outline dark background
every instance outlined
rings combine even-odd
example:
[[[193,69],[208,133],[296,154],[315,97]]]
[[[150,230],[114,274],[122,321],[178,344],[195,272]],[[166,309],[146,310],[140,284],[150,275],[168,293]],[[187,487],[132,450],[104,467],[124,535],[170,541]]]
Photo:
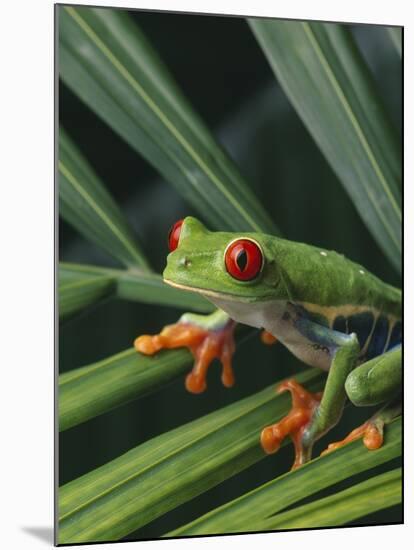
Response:
[[[350,200],[281,90],[245,21],[240,18],[130,11],[131,15],[156,48],[191,103],[233,157],[285,237],[337,250],[392,284],[399,285],[400,281],[363,224]],[[220,386],[217,364],[210,369],[208,391],[198,396],[188,394],[181,379],[155,394],[133,402],[60,434],[60,485],[116,457],[148,439],[259,390],[300,369],[300,365],[282,346],[264,347],[255,333],[235,354],[236,386],[230,390]],[[203,219],[136,153],[61,83],[59,90],[59,115],[60,121],[122,208],[153,267],[161,273],[167,252],[166,237],[169,227],[179,218],[192,214]],[[159,332],[163,325],[174,322],[182,312],[171,308],[108,299],[61,324],[59,339],[60,372],[66,371],[98,360],[127,348],[139,334]],[[289,446],[143,528],[127,538],[154,538],[247,491],[287,470],[291,464],[293,450]],[[401,61],[384,27],[361,25],[350,27],[373,74],[396,129],[401,133],[402,78]],[[117,265],[110,257],[85,241],[73,228],[61,220],[59,230],[60,260],[102,265]],[[348,409],[339,426],[319,443],[316,451],[325,447],[328,442],[342,437],[371,413],[366,409]],[[400,506],[356,522],[397,522],[401,520]]]

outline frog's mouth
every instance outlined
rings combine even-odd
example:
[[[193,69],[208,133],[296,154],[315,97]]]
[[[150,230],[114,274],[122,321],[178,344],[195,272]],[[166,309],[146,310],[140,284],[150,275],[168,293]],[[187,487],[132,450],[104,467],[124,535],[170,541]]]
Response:
[[[170,286],[184,290],[201,294],[204,296],[219,299],[224,297],[229,300],[237,301],[250,302],[255,301],[254,299],[250,299],[236,294],[232,294],[225,292],[216,292],[210,289],[204,289],[199,287],[189,286],[179,283],[174,282],[171,280],[164,278],[164,282]]]
[[[261,300],[261,307],[252,307],[252,302],[258,301],[253,299],[246,299],[246,297],[240,297],[234,294],[218,292],[192,287],[177,283],[164,278],[164,281],[172,286],[184,290],[193,291],[203,295],[218,308],[227,313],[230,318],[237,322],[259,328],[265,328],[271,332],[275,320],[281,317],[286,308],[286,302],[283,300],[267,299],[269,300]]]

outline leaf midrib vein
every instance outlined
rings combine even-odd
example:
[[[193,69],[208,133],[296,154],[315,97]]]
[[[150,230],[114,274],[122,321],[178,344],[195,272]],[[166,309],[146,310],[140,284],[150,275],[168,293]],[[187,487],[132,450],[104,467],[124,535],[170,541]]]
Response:
[[[75,374],[72,370],[67,373],[73,372],[73,375],[70,379],[59,382],[59,387],[78,379],[94,371],[118,361],[120,358],[124,359],[135,352],[134,348],[131,348],[117,354],[109,358],[103,360],[94,365],[87,365],[83,367],[78,368],[83,371]]]
[[[143,100],[156,116],[177,140],[193,160],[209,178],[211,182],[215,185],[233,206],[246,219],[253,229],[261,232],[261,229],[245,210],[241,207],[239,202],[228,192],[226,188],[212,171],[208,167],[174,125],[164,113],[159,108],[142,87],[113,53],[109,49],[82,17],[78,14],[74,8],[68,7],[64,8],[75,21],[89,37],[92,41],[121,75],[131,86],[134,90]]]
[[[123,479],[82,504],[68,512],[59,519],[62,521],[80,510],[113,491],[115,489],[140,476],[155,466],[158,466],[184,450],[205,438],[209,437],[220,430],[252,412],[265,404],[274,397],[270,394],[267,399],[263,402],[253,404],[243,410],[243,412],[237,415],[230,420],[225,421],[207,433],[204,431],[189,442],[170,453],[165,455],[160,459],[143,468],[143,469]],[[165,444],[162,442],[154,449],[150,449],[147,455],[150,455],[160,449]],[[145,455],[140,459],[145,458]]]
[[[134,259],[141,261],[141,259],[134,248],[119,230],[109,217],[106,214],[96,203],[88,192],[84,188],[69,169],[65,165],[62,160],[59,160],[58,166],[60,171],[72,185],[78,193],[82,196],[92,209],[131,254]]]
[[[401,220],[401,212],[391,192],[383,174],[377,162],[365,135],[351,107],[340,86],[332,69],[321,48],[315,35],[308,22],[303,22],[302,25],[315,52],[340,102],[346,111],[364,150],[383,188],[389,199],[398,219]],[[381,209],[372,195],[369,189],[364,183],[364,179],[361,177],[361,182],[366,192],[379,216],[382,221],[395,245],[399,248],[399,244],[388,224]]]
[[[83,508],[100,499],[115,490],[119,487],[133,480],[142,476],[146,472],[155,466],[159,466],[168,461],[173,457],[189,447],[205,438],[209,437],[220,430],[238,420],[244,416],[243,414],[219,426],[207,434],[205,432],[200,436],[169,454],[164,456],[163,458],[126,478],[102,492],[98,495],[77,508],[69,512],[60,518],[60,522],[83,509]],[[249,432],[244,437],[237,440],[237,444],[251,437],[258,430],[254,429]],[[222,449],[218,449],[203,462],[208,461],[213,457],[222,453]],[[153,492],[158,487],[163,484],[161,481],[158,485],[147,490],[145,494]],[[174,476],[174,478],[178,478],[187,473],[187,469]],[[259,406],[256,406],[244,413],[247,415]],[[135,497],[133,500],[140,498],[144,495],[140,494],[139,497]],[[130,504],[131,500],[128,503]]]
[[[92,278],[86,278],[79,281],[69,283],[59,286],[59,293],[63,292],[84,286],[92,285],[98,282],[107,282],[105,283],[115,282],[115,280],[110,277],[107,277],[104,275]]]

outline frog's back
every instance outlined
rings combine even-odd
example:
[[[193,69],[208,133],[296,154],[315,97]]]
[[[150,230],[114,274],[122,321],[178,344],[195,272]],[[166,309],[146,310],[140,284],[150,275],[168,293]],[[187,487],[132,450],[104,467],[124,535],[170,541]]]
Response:
[[[295,250],[291,250],[289,268],[284,273],[285,282],[288,286],[292,301],[300,306],[308,316],[318,319],[324,324],[335,330],[349,334],[355,332],[359,339],[362,358],[369,359],[385,352],[401,342],[401,290],[385,283],[361,266],[334,252],[295,242]]]

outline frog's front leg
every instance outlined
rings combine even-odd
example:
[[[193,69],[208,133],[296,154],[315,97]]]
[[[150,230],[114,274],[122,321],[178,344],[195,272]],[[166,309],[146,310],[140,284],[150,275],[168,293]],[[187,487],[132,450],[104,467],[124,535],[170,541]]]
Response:
[[[193,368],[186,378],[186,388],[193,393],[202,393],[206,388],[206,380],[208,368],[211,362],[216,358],[220,360],[223,366],[221,378],[224,386],[231,387],[234,383],[234,375],[232,365],[232,357],[235,349],[234,338],[234,331],[236,323],[222,310],[217,310],[208,315],[202,315],[190,313],[184,313],[176,324],[166,326],[158,335],[144,335],[137,338],[134,343],[136,350],[147,355],[152,355],[162,349],[173,349],[186,346],[191,352],[195,360]]]
[[[278,449],[282,440],[289,434],[295,443],[295,461],[292,468],[298,467],[310,459],[314,442],[322,436],[338,422],[341,416],[346,398],[345,383],[348,376],[356,365],[360,348],[356,334],[346,335],[305,319],[300,319],[295,322],[295,328],[307,339],[309,347],[309,353],[314,353],[316,348],[319,352],[327,355],[330,360],[329,373],[323,394],[311,394],[294,381],[285,382],[278,389],[282,391],[289,390],[292,394],[292,410],[287,416],[279,422],[264,429],[261,436],[261,442],[265,452],[272,453]]]

